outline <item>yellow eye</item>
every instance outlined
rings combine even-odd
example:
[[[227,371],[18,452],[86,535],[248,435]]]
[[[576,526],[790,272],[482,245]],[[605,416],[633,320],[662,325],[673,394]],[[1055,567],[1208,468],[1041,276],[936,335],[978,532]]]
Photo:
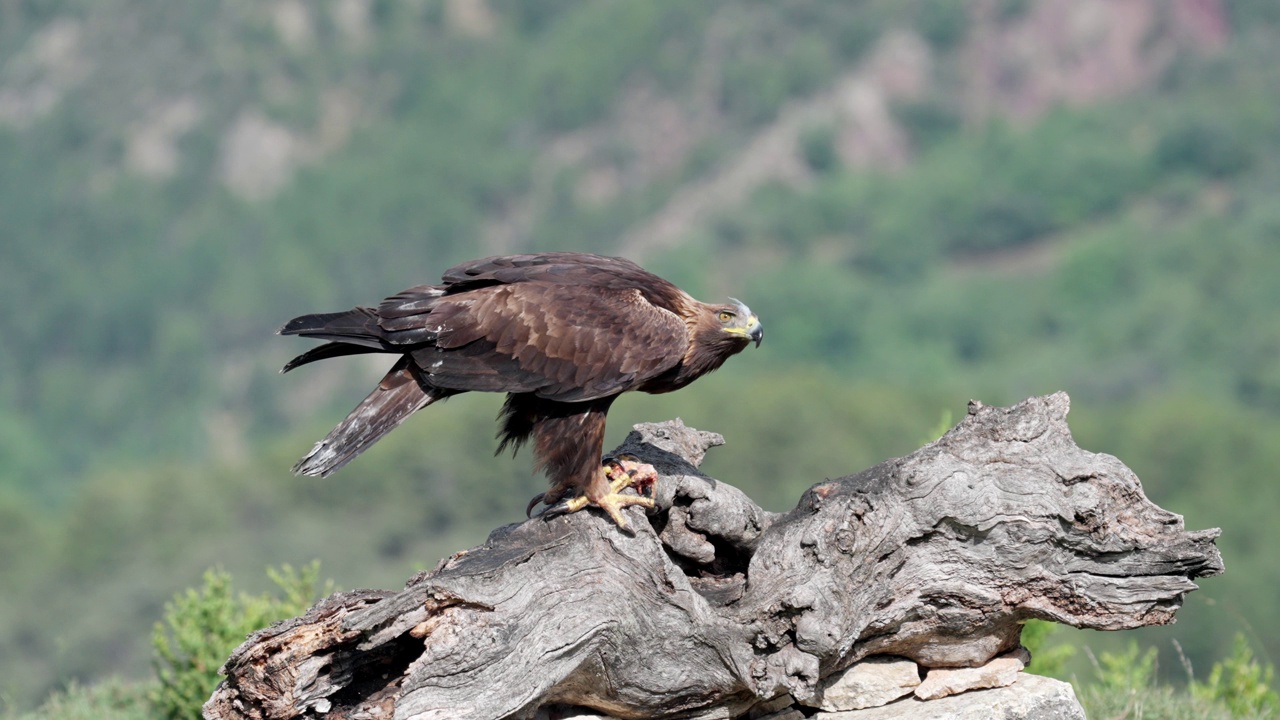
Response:
[[[734,317],[733,313],[726,311],[721,311],[718,316],[719,320],[723,323],[727,323],[731,321]]]

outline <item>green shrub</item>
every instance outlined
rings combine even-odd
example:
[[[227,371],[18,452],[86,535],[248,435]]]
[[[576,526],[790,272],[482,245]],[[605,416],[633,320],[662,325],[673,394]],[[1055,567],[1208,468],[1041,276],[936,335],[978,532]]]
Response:
[[[1127,690],[1089,686],[1076,692],[1088,718],[1102,718],[1106,720],[1237,720],[1237,716],[1221,706],[1206,702],[1168,686],[1157,686]]]
[[[156,716],[172,720],[200,720],[202,705],[220,681],[218,670],[229,655],[249,634],[276,621],[301,614],[314,603],[320,563],[315,561],[297,571],[286,563],[280,570],[268,569],[268,574],[284,596],[233,594],[231,575],[219,568],[205,571],[203,587],[179,593],[165,608],[164,621],[155,625],[152,641],[156,654],[155,666],[159,685],[149,693],[148,699]],[[327,582],[322,594],[332,592],[332,584]]]
[[[1273,665],[1258,663],[1243,635],[1237,634],[1231,656],[1214,665],[1207,682],[1193,682],[1184,690],[1154,683],[1158,653],[1154,647],[1141,652],[1136,641],[1130,641],[1125,650],[1115,653],[1102,652],[1094,662],[1095,682],[1082,687],[1077,682],[1077,691],[1089,717],[1103,717],[1116,720],[1263,720],[1280,716],[1280,699],[1271,687],[1274,676]]]
[[[840,160],[836,145],[836,133],[835,128],[828,124],[815,126],[805,129],[801,134],[799,140],[800,152],[808,168],[818,174],[826,174],[836,169],[840,165]]]
[[[1255,659],[1252,650],[1242,634],[1236,633],[1231,655],[1223,661],[1214,664],[1206,683],[1191,682],[1190,693],[1200,699],[1215,702],[1229,708],[1234,716],[1254,716],[1273,717],[1280,714],[1280,697],[1272,687],[1275,671],[1270,663],[1261,664]]]
[[[1063,678],[1067,661],[1076,654],[1076,648],[1071,644],[1051,643],[1052,639],[1062,630],[1062,626],[1051,622],[1039,620],[1030,620],[1025,623],[1021,636],[1021,642],[1031,653],[1032,658],[1029,670],[1039,675]]]
[[[932,98],[920,101],[904,102],[895,105],[893,109],[894,115],[912,141],[915,151],[926,152],[952,136],[962,127],[963,117],[958,109],[939,99]]]
[[[119,680],[111,680],[87,687],[73,683],[65,690],[52,695],[34,712],[19,716],[17,720],[147,720],[151,717],[145,690],[139,686],[127,684]]]
[[[1191,119],[1183,122],[1161,137],[1156,149],[1156,155],[1161,168],[1170,171],[1186,170],[1214,178],[1221,178],[1237,174],[1247,169],[1252,160],[1250,146],[1239,137],[1239,130],[1228,126],[1224,123]]]
[[[1103,652],[1099,655],[1095,664],[1095,679],[1098,686],[1106,690],[1133,691],[1150,687],[1154,679],[1158,654],[1156,648],[1149,648],[1143,653],[1135,640],[1130,640],[1125,650],[1115,653]]]

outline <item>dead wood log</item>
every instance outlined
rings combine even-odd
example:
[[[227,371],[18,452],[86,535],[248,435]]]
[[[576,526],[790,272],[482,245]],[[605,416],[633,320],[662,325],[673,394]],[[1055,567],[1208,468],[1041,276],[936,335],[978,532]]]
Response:
[[[227,661],[224,681],[204,708],[207,719],[308,717],[479,720],[532,717],[542,705],[582,705],[622,718],[735,718],[763,700],[785,693],[810,698],[821,679],[871,654],[906,656],[926,667],[976,666],[1018,646],[1022,621],[1038,617],[1080,627],[1114,630],[1171,622],[1194,578],[1222,573],[1216,530],[1187,532],[1180,517],[1147,501],[1136,476],[1115,457],[1078,449],[1065,422],[1070,400],[1061,392],[1000,409],[972,402],[967,417],[945,436],[908,456],[810,488],[790,513],[766,513],[738,490],[696,470],[705,451],[723,439],[673,422],[638,427],[618,451],[635,454],[659,470],[656,510],[628,509],[633,530],[625,533],[595,511],[501,527],[482,546],[457,554],[410,580],[404,590],[336,593],[303,616],[254,633]]]

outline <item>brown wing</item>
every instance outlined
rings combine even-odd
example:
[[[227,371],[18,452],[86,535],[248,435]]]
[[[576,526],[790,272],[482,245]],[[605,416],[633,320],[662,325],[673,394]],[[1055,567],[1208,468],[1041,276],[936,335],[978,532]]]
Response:
[[[465,262],[448,269],[441,276],[446,286],[467,284],[508,283],[532,280],[542,280],[574,283],[595,278],[600,270],[614,276],[638,273],[650,277],[655,277],[631,261],[621,258],[582,253],[564,252],[489,257]]]
[[[376,309],[359,308],[343,313],[308,315],[290,321],[280,332],[362,346],[358,351],[323,346],[296,359],[287,368],[338,354],[368,350],[409,354],[425,374],[424,382],[445,389],[533,393],[548,399],[573,403],[620,393],[675,366],[683,356],[689,340],[686,325],[677,315],[692,299],[670,283],[623,259],[576,253],[551,253],[488,258],[462,264],[445,272],[443,285],[418,285],[386,299]]]
[[[521,282],[483,287],[451,297],[440,298],[427,313],[416,318],[434,336],[432,345],[414,350],[411,354],[432,385],[448,389],[532,393],[542,398],[564,402],[577,402],[613,395],[632,388],[678,364],[688,345],[686,324],[673,313],[650,304],[637,289]],[[409,316],[383,323],[403,327]]]
[[[466,262],[446,270],[442,277],[444,287],[437,289],[452,294],[492,285],[531,282],[543,282],[563,286],[594,286],[638,289],[650,303],[679,314],[682,305],[691,299],[670,282],[645,270],[628,259],[583,253],[556,252],[552,253],[492,257]]]
[[[678,314],[691,299],[671,283],[645,270],[629,260],[583,253],[556,252],[533,255],[495,256],[460,264],[444,272],[441,285],[422,285],[407,289],[383,300],[375,311],[380,330],[376,335],[382,341],[401,346],[434,342],[436,323],[421,317],[457,298],[487,287],[525,283],[543,283],[561,286],[587,286],[618,289],[638,289],[650,303]]]

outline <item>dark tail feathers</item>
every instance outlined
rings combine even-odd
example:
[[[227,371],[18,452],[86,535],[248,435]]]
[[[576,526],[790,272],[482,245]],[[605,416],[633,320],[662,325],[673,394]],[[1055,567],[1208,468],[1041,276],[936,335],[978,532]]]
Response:
[[[280,373],[286,373],[302,365],[321,360],[336,357],[377,352],[377,350],[368,346],[334,342],[329,342],[311,349],[292,359],[281,368]]]
[[[384,351],[396,351],[395,347],[384,339],[377,315],[371,308],[358,307],[352,310],[341,312],[304,315],[292,319],[276,332],[280,335],[299,335],[305,337],[329,340],[330,342],[302,353],[290,361],[281,370],[282,374],[305,364],[328,358],[357,354]]]
[[[390,370],[375,389],[335,428],[292,468],[295,474],[326,477],[339,469],[397,426],[415,412],[456,392],[432,387],[419,382],[410,364],[409,358],[404,357]]]
[[[348,311],[303,315],[289,321],[276,332],[280,335],[293,335],[366,345],[374,348],[385,349],[387,344],[383,338],[384,333],[379,324],[379,318],[372,308],[358,307]]]

